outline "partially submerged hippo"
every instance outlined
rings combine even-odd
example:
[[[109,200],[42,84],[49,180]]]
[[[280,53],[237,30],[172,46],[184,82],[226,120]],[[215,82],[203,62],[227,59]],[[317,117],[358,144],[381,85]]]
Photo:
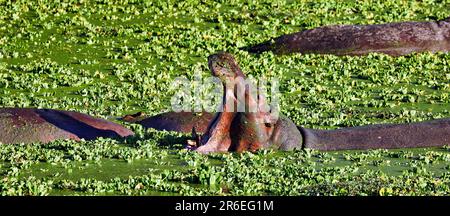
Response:
[[[6,144],[29,143],[33,143],[37,142],[44,143],[50,142],[59,139],[66,139],[81,140],[79,139],[92,140],[101,137],[126,137],[134,134],[132,131],[118,124],[101,119],[92,117],[88,115],[76,112],[47,109],[19,108],[0,108],[0,143]]]
[[[209,65],[213,75],[220,78],[223,82],[224,90],[224,112],[220,112],[214,115],[198,115],[188,112],[180,113],[170,112],[151,117],[139,122],[146,127],[183,132],[190,132],[194,126],[195,131],[205,132],[199,141],[198,151],[203,153],[235,151],[240,152],[248,150],[253,151],[264,148],[287,150],[307,148],[322,150],[374,149],[425,147],[450,145],[450,118],[416,123],[402,124],[389,124],[355,127],[333,130],[319,130],[304,128],[296,125],[289,119],[282,115],[277,119],[268,118],[269,112],[227,112],[226,103],[234,103],[237,99],[230,83],[244,76],[235,60],[229,53],[219,53],[209,57]],[[249,106],[257,106],[256,99],[246,93],[246,98]]]
[[[161,130],[174,131],[188,133],[194,131],[202,132],[206,131],[208,125],[214,116],[214,113],[202,112],[198,113],[190,112],[170,112],[157,115],[151,117],[145,118],[141,112],[137,112],[139,113],[124,116],[120,120],[132,123],[142,124],[141,125],[147,128],[153,128],[157,130]]]
[[[261,44],[249,47],[245,49],[253,53],[261,53],[267,51],[271,51],[277,54],[300,53],[312,53],[342,55],[363,55],[374,52],[383,53],[394,56],[406,55],[415,52],[436,52],[440,51],[447,52],[450,50],[450,17],[440,21],[420,22],[407,22],[393,23],[374,25],[337,25],[321,27],[290,34],[284,35],[274,39],[274,42],[268,41]]]

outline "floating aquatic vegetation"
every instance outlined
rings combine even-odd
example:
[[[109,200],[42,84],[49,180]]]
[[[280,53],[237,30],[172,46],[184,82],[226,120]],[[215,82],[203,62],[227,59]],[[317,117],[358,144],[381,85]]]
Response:
[[[280,81],[281,111],[299,125],[314,128],[334,128],[381,123],[411,122],[450,117],[450,54],[438,53],[413,54],[396,58],[380,54],[357,57],[339,57],[330,55],[298,54],[279,56],[268,53],[256,56],[240,50],[241,47],[259,43],[280,35],[331,24],[370,24],[414,20],[434,20],[449,17],[450,1],[357,1],[238,1],[228,3],[187,1],[136,1],[132,3],[125,1],[64,1],[57,3],[49,1],[5,1],[0,3],[0,107],[34,107],[72,110],[110,119],[139,111],[152,115],[170,109],[170,99],[176,91],[169,88],[177,76],[193,77],[193,71],[200,71],[203,76],[209,76],[206,57],[220,50],[234,53],[246,74],[253,77],[277,77]],[[255,153],[202,155],[181,149],[183,142],[189,135],[141,129],[138,125],[126,125],[136,132],[136,136],[125,139],[100,139],[93,141],[57,141],[44,145],[0,145],[0,194],[5,195],[103,194],[168,195],[449,195],[450,188],[449,163],[450,147],[425,149],[353,151],[325,153],[306,149],[287,153],[266,150]]]

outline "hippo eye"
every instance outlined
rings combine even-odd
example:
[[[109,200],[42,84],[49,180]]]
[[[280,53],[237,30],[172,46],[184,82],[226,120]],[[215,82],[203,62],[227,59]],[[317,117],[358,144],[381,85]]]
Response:
[[[272,124],[268,123],[264,123],[266,127],[272,127]]]

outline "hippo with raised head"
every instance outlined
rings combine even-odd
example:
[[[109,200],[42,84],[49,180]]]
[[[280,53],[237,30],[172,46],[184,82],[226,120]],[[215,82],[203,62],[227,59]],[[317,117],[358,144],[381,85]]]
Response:
[[[261,53],[267,51],[271,51],[277,54],[302,53],[335,54],[333,55],[363,55],[374,52],[397,56],[406,55],[415,52],[448,52],[450,49],[450,17],[440,21],[420,22],[405,22],[371,25],[336,25],[321,27],[281,36],[272,40],[253,46],[248,47],[244,49],[252,53]]]
[[[30,143],[47,143],[59,139],[66,139],[81,140],[79,139],[92,140],[101,137],[126,137],[134,134],[132,131],[118,124],[77,112],[48,109],[20,108],[0,108],[0,143],[7,144]]]
[[[238,99],[233,88],[237,81],[242,80],[244,76],[233,56],[227,53],[220,53],[209,56],[209,66],[212,74],[222,80],[224,89],[223,104],[222,104],[224,112],[206,115],[199,115],[187,112],[180,113],[170,112],[151,117],[139,122],[146,127],[155,128],[161,130],[167,130],[183,132],[189,132],[195,127],[195,131],[204,132],[202,137],[198,141],[198,147],[196,151],[203,153],[237,151],[253,151],[266,148],[284,150],[288,150],[308,148],[320,150],[378,149],[426,147],[450,145],[450,118],[423,122],[403,124],[391,124],[373,125],[332,130],[319,130],[304,128],[296,125],[288,118],[282,115],[275,119],[271,118],[270,113],[261,111],[255,112],[234,112],[226,109],[233,106]],[[256,99],[245,91],[245,99],[249,106],[257,106]]]

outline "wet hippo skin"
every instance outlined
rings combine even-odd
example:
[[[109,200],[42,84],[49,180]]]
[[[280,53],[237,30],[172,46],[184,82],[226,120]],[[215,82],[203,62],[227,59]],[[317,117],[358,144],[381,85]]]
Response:
[[[142,112],[138,112],[138,113],[126,115],[118,119],[125,122],[141,124],[144,128],[152,128],[158,130],[174,131],[178,132],[187,133],[194,131],[202,133],[206,131],[208,124],[214,117],[215,113],[201,112],[168,112],[149,117],[144,115]]]
[[[66,139],[81,140],[79,139],[92,140],[101,137],[126,137],[134,134],[132,131],[118,124],[101,119],[92,117],[88,115],[76,112],[47,109],[19,108],[0,108],[0,143],[6,144],[27,143],[31,143],[38,142],[45,143],[53,141],[57,139]]]
[[[243,49],[253,53],[261,53],[267,51],[271,51],[277,54],[302,53],[335,54],[333,55],[365,55],[372,52],[388,54],[394,56],[406,55],[415,52],[448,52],[450,49],[450,17],[440,21],[418,22],[403,22],[372,25],[334,25],[321,27],[281,36],[272,40],[257,45],[244,48]]]
[[[437,120],[404,124],[380,124],[367,126],[346,128],[334,130],[319,130],[299,128],[303,135],[304,139],[304,147],[321,150],[336,150],[359,149],[375,149],[377,148],[384,149],[422,147],[445,146],[450,144],[450,119],[439,119]]]

